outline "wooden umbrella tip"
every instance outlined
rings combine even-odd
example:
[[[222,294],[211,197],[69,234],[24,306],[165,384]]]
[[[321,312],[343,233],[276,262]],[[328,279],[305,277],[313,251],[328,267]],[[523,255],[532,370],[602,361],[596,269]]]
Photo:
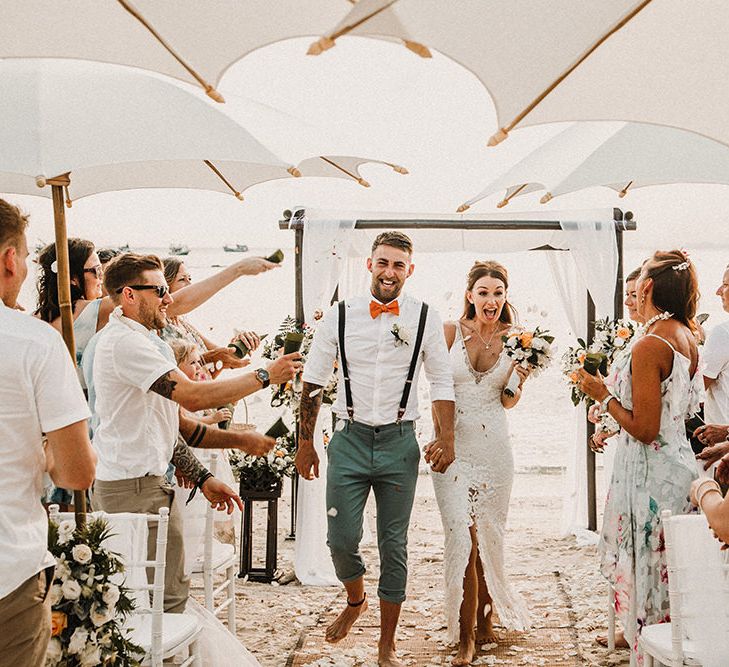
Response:
[[[46,186],[47,184],[47,180],[45,176],[46,175],[39,175],[35,177],[35,180],[37,187],[42,188]]]
[[[540,202],[541,204],[545,204],[552,200],[553,199],[553,195],[551,193],[547,192],[546,194],[541,197]]]
[[[392,165],[393,170],[397,173],[405,175],[409,174],[409,173],[408,169],[402,166],[396,165]]]
[[[627,189],[623,189],[618,193],[618,197],[622,199],[623,198],[627,195],[628,192]]]
[[[310,45],[307,51],[307,55],[311,55],[315,56],[319,55],[325,51],[331,49],[336,45],[335,41],[331,37],[323,36],[318,40]]]
[[[420,43],[408,40],[404,40],[404,45],[410,50],[420,57],[425,58],[432,58],[432,54],[428,47]]]
[[[71,199],[69,198],[65,200],[65,204],[68,209],[72,208],[73,203]]]
[[[367,188],[371,187],[369,182],[362,178],[360,178],[356,180],[360,185],[366,188]]]
[[[297,178],[302,176],[300,170],[293,166],[287,168],[287,172],[292,176]]]
[[[205,89],[206,94],[212,99],[216,102],[221,103],[225,103],[224,97],[212,86],[208,85]]]
[[[500,209],[508,205],[509,201],[509,200],[505,198],[498,202],[496,206]]]
[[[464,203],[457,208],[457,212],[460,213],[462,213],[470,209],[470,205],[465,203]]]
[[[487,145],[490,147],[496,146],[505,140],[508,136],[508,131],[503,128],[501,128],[494,134],[489,138]]]
[[[239,200],[240,201],[244,201],[244,197],[241,192],[235,191],[234,194],[235,198]]]

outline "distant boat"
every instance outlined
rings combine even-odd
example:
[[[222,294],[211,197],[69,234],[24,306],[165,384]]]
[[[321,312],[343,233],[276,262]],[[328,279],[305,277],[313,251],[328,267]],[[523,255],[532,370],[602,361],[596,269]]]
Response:
[[[187,245],[183,244],[176,243],[172,243],[169,247],[169,253],[172,255],[182,256],[183,255],[189,255],[190,249]]]
[[[243,244],[238,244],[234,245],[226,244],[223,248],[225,252],[247,252],[249,249],[247,245]]]

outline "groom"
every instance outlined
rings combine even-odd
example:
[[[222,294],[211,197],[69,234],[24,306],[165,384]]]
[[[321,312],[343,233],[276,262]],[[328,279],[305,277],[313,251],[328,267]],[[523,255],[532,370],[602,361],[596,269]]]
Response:
[[[429,381],[434,417],[440,425],[440,438],[428,445],[426,459],[434,471],[443,473],[454,459],[454,392],[452,375],[440,317],[426,305],[400,292],[413,271],[411,239],[399,232],[384,232],[375,239],[367,266],[372,275],[370,296],[349,299],[332,308],[318,326],[304,369],[296,468],[306,480],[319,475],[319,461],[313,445],[314,430],[321,403],[321,388],[327,384],[338,358],[338,393],[333,410],[338,420],[327,451],[328,461],[327,477],[328,543],[337,576],[347,589],[347,606],[327,629],[326,640],[334,643],[344,638],[358,617],[367,609],[364,581],[365,566],[358,547],[362,537],[363,511],[371,488],[374,492],[377,509],[377,532],[381,569],[378,590],[382,620],[377,660],[382,667],[401,666],[395,651],[395,633],[407,582],[407,535],[418,473],[420,453],[413,425],[418,416],[417,383],[421,363]]]

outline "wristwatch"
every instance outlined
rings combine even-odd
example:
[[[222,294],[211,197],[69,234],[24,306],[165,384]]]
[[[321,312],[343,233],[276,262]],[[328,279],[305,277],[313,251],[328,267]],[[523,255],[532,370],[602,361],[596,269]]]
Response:
[[[255,377],[261,384],[263,389],[270,385],[270,380],[269,373],[266,369],[260,368],[254,372]]]

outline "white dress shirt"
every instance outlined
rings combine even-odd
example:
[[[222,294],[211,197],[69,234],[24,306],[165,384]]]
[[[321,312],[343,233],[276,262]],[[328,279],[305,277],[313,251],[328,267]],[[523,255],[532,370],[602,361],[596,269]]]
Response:
[[[121,308],[115,308],[107,325],[98,335],[93,362],[93,378],[96,396],[94,407],[99,424],[92,438],[98,457],[96,478],[103,481],[115,481],[151,475],[164,475],[171,460],[179,426],[178,404],[148,389],[156,380],[176,367],[175,363],[162,353],[152,337],[157,335],[139,323],[122,315]]]
[[[708,389],[706,393],[704,420],[708,424],[729,424],[729,321],[714,327],[707,336],[701,355],[704,376],[715,380]]]
[[[0,299],[0,355],[3,371],[3,381],[0,385],[0,513],[0,599],[4,598],[31,577],[56,562],[48,550],[48,519],[40,501],[43,493],[43,476],[46,463],[42,443],[42,433],[55,431],[88,418],[89,413],[73,363],[59,333],[48,324],[26,314],[7,308]]]
[[[357,297],[346,300],[345,337],[345,350],[350,376],[355,421],[372,426],[389,424],[396,421],[415,342],[422,302],[402,293],[398,299],[401,314],[384,313],[373,319],[368,308],[372,297]],[[441,320],[434,308],[429,308],[422,344],[408,401],[403,420],[414,420],[418,418],[418,378],[422,365],[430,385],[430,400],[455,401],[452,374]],[[338,306],[334,305],[319,323],[304,368],[303,381],[325,387],[331,377],[338,354]],[[341,361],[338,365],[338,389],[333,411],[337,417],[347,418],[343,373]],[[398,344],[392,332],[396,323],[409,344]]]

